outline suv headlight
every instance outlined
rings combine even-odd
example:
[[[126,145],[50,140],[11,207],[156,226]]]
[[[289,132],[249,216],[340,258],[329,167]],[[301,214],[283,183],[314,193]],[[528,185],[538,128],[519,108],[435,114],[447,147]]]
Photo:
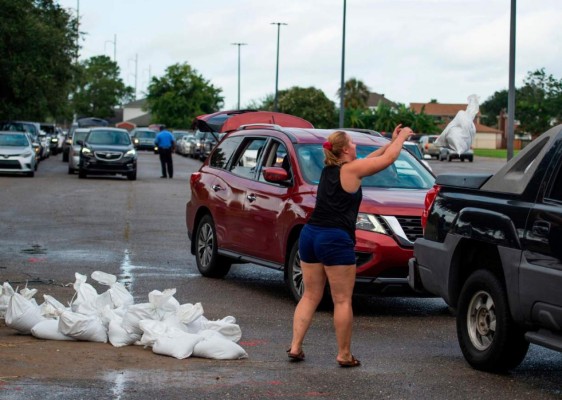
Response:
[[[84,147],[83,149],[82,147],[81,154],[85,156],[90,156],[92,155],[92,151],[88,148]]]
[[[379,220],[377,216],[373,215],[374,214],[359,213],[357,219],[356,225],[356,229],[375,232],[387,235],[389,234]]]
[[[132,150],[127,151],[124,156],[125,157],[134,157],[136,155],[136,151],[134,149],[130,149]]]

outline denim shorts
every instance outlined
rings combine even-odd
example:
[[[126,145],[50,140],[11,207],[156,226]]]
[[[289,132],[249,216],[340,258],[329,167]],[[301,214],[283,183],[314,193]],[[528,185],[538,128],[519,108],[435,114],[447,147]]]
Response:
[[[354,249],[354,243],[349,234],[344,230],[339,228],[323,227],[306,224],[301,232],[299,242],[299,252],[301,260],[307,263],[321,263],[326,266],[345,265],[355,265],[356,261]]]

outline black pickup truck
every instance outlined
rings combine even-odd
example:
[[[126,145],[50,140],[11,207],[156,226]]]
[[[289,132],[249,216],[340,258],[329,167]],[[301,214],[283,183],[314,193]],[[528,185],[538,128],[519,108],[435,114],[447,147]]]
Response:
[[[562,124],[538,137],[495,174],[481,174],[465,175],[443,174],[438,176],[434,187],[427,193],[422,221],[425,236],[414,243],[414,256],[409,263],[409,284],[413,289],[442,297],[450,307],[456,310],[457,335],[462,352],[469,364],[478,369],[488,371],[505,371],[519,365],[525,357],[530,342],[558,351],[562,351]]]

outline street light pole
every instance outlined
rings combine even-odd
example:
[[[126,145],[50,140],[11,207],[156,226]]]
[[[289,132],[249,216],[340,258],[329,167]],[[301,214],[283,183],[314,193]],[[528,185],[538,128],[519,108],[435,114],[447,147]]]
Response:
[[[114,49],[113,61],[116,62],[116,34],[114,35],[114,39],[113,41],[107,40],[105,41],[104,46],[104,54],[105,52],[105,46],[107,43],[111,43],[113,45]]]
[[[516,0],[511,0],[510,31],[510,42],[509,65],[509,78],[508,101],[508,113],[507,136],[507,160],[509,161],[513,157],[514,151],[514,130],[515,108],[515,87],[514,83],[515,77],[515,53],[516,47],[515,43],[516,29]]]
[[[78,64],[79,52],[79,46],[80,30],[79,25],[80,27],[80,17],[79,6],[80,2],[81,1],[77,0],[77,10],[76,8],[77,14],[77,21],[76,44],[77,49],[76,58],[76,64]]]
[[[278,83],[279,61],[279,55],[280,33],[280,26],[283,25],[288,25],[287,23],[277,22],[273,22],[271,24],[273,25],[277,25],[277,47],[276,68],[275,88],[274,107],[274,111],[277,112],[278,110]]]
[[[231,45],[234,45],[238,46],[238,90],[237,107],[239,111],[240,109],[240,47],[244,45],[248,45],[245,43],[231,43]]]
[[[345,68],[345,45],[346,23],[346,0],[343,0],[343,19],[342,50],[341,73],[340,96],[340,102],[339,123],[339,127],[342,128],[344,127],[344,114],[345,110],[344,108],[345,86],[344,78],[345,72],[344,74]]]

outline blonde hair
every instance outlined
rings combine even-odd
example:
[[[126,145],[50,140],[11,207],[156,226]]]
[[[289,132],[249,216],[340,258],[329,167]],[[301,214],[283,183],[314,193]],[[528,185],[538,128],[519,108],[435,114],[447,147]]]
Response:
[[[348,145],[349,139],[347,133],[343,131],[336,131],[328,136],[327,140],[328,146],[324,146],[324,151],[325,157],[324,164],[327,166],[333,166],[342,164],[340,157],[344,148]],[[331,147],[331,149],[327,149],[326,147]]]

